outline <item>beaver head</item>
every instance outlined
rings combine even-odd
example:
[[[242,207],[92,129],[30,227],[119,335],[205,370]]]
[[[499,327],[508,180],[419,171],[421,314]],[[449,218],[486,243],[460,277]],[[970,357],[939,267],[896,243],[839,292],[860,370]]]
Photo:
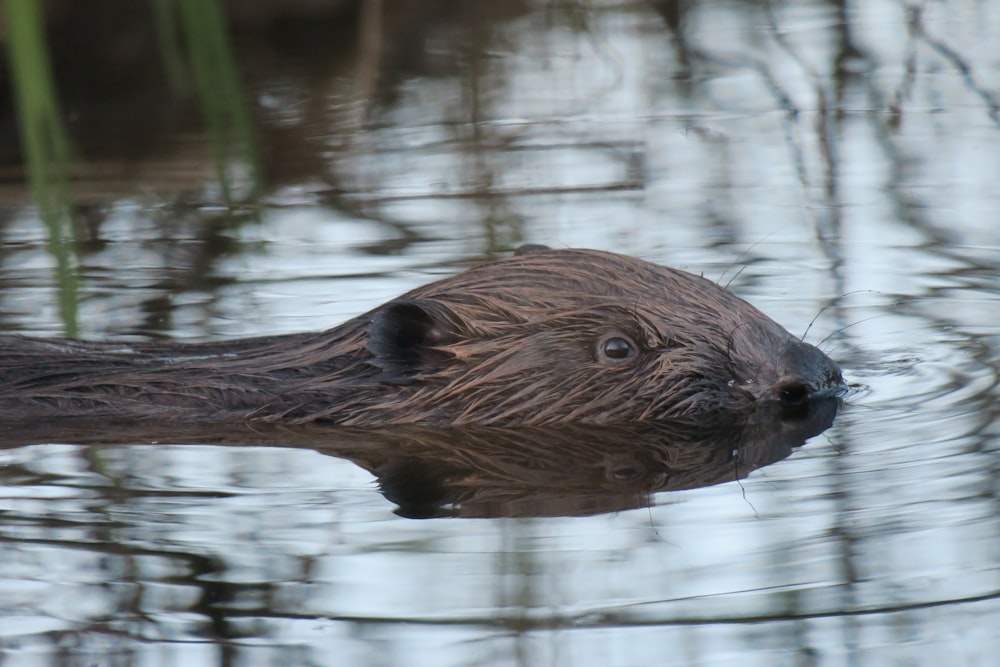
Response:
[[[751,305],[711,281],[689,273],[609,252],[532,246],[507,259],[486,264],[409,292],[364,316],[366,362],[378,371],[350,397],[326,408],[312,401],[296,410],[298,420],[326,419],[352,425],[395,423],[533,425],[579,422],[604,424],[705,416],[714,412],[735,412],[766,401],[793,410],[843,389],[839,366],[817,348],[799,340]]]

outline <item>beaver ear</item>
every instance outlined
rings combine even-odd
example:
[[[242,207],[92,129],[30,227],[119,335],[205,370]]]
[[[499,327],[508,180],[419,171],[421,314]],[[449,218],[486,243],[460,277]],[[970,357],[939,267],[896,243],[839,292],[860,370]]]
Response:
[[[443,355],[432,348],[446,342],[447,323],[437,304],[407,299],[393,301],[376,310],[372,315],[367,331],[368,336],[367,347],[374,357],[371,363],[383,370],[384,380],[405,384],[421,372],[429,370],[430,362]]]

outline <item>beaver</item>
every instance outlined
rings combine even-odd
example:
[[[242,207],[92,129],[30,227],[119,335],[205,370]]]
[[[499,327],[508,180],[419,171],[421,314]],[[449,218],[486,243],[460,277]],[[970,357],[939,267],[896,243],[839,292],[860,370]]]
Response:
[[[299,423],[322,422],[358,428],[406,424],[434,426],[486,425],[499,427],[630,423],[676,419],[704,420],[768,403],[793,411],[844,390],[842,374],[836,363],[814,346],[802,342],[756,308],[708,279],[608,251],[523,246],[511,257],[487,263],[418,288],[327,331],[199,343],[165,341],[131,343],[35,338],[12,335],[0,337],[0,421],[78,416],[105,419],[234,420]]]

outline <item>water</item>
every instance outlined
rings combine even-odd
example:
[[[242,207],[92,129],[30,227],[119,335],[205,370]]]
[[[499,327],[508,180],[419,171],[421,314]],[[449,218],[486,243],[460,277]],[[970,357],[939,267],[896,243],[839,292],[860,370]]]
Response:
[[[626,510],[567,516],[411,519],[400,515],[368,467],[291,438],[214,444],[210,434],[175,431],[152,438],[125,424],[95,425],[40,442],[6,436],[0,459],[0,653],[4,665],[817,665],[993,665],[1000,650],[1000,443],[997,423],[1000,302],[998,51],[999,7],[975,2],[914,4],[876,3],[481,3],[448,7],[418,3],[335,3],[323,14],[236,10],[233,40],[261,154],[259,201],[238,177],[236,213],[228,216],[194,100],[167,91],[147,16],[131,16],[82,52],[129,54],[112,73],[60,91],[86,162],[74,172],[80,227],[81,335],[93,338],[151,336],[208,339],[324,328],[404,291],[525,242],[612,249],[715,278],[841,362],[856,390],[831,429],[740,481],[658,493]],[[0,325],[6,331],[55,336],[62,330],[45,231],[11,160],[0,205]],[[57,69],[82,60],[56,30]],[[16,152],[16,140],[0,132],[5,156]]]

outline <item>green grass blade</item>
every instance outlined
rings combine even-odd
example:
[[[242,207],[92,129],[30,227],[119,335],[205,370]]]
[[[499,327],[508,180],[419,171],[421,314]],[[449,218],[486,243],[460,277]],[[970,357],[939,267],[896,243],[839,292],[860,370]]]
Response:
[[[237,198],[235,194],[237,185],[244,185],[245,191],[242,200],[256,201],[260,192],[260,164],[255,131],[249,114],[236,63],[230,42],[224,14],[217,0],[177,0],[180,18],[179,26],[187,44],[190,63],[206,126],[213,147],[222,190],[228,204],[232,204]]]
[[[70,143],[62,123],[58,100],[55,92],[38,0],[3,0],[8,22],[7,38],[19,123],[19,131],[24,153],[29,184],[48,234],[48,251],[54,257],[60,315],[66,336],[75,336],[78,331],[78,278],[76,269],[75,238],[68,178],[71,155]]]

